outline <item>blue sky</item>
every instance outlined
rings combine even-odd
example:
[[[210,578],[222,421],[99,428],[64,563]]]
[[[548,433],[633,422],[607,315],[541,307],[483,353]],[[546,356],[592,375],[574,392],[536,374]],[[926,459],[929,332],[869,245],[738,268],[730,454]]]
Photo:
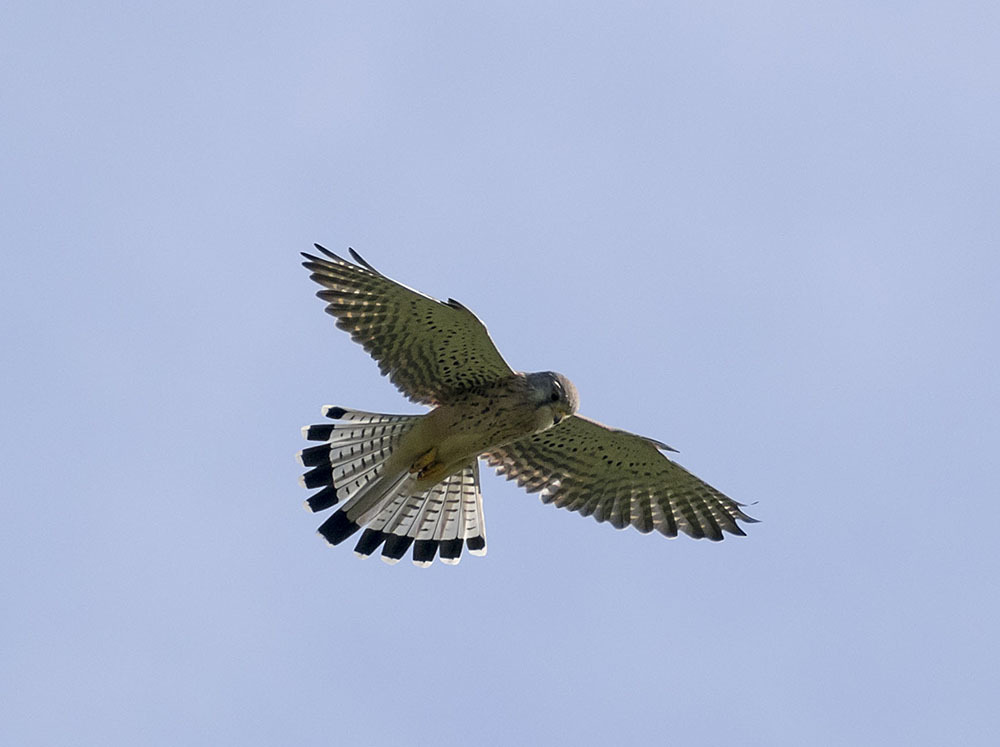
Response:
[[[997,497],[1000,240],[1000,12],[996,3],[282,3],[32,3],[6,8],[0,32],[0,222],[5,270],[0,276],[3,381],[0,662],[0,741],[6,744],[663,744],[993,744],[997,733]],[[328,403],[386,412],[415,412],[325,314],[297,254],[317,240],[338,252],[351,245],[386,274],[434,296],[459,298],[485,321],[504,356],[519,370],[561,370],[578,385],[585,415],[671,443],[685,466],[742,502],[763,522],[720,544],[620,532],[551,507],[484,472],[489,554],[451,567],[387,566],[323,544],[297,483],[299,432]]]

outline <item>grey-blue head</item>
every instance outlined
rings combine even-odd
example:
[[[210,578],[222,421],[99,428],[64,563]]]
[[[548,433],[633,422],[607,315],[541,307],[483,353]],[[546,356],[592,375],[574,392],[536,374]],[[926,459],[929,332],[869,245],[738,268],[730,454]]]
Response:
[[[579,408],[579,396],[575,387],[564,375],[554,372],[537,372],[526,374],[532,398],[540,409],[547,408],[552,417],[552,423],[556,424],[564,418],[574,414]]]

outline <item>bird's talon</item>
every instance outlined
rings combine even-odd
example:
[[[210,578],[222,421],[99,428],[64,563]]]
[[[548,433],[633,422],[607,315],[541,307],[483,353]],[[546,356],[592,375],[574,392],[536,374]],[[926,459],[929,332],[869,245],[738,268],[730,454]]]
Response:
[[[412,474],[416,474],[422,478],[436,461],[436,448],[432,448],[426,452],[413,463],[408,471]]]

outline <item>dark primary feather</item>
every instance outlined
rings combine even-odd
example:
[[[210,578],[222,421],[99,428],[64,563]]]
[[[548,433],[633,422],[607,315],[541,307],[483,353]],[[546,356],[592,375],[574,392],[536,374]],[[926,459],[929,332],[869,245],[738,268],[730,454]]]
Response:
[[[354,260],[361,265],[373,272],[380,275],[382,275],[358,253],[354,249],[349,247],[348,250]],[[334,257],[337,257],[318,245],[313,245],[318,249],[329,254]]]

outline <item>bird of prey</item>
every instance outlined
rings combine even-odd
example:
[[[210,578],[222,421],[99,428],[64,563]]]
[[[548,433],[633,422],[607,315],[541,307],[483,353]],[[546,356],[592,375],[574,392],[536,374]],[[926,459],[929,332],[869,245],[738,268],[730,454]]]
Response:
[[[322,413],[333,422],[302,428],[304,439],[320,443],[300,451],[297,459],[308,469],[299,481],[306,489],[322,488],[305,502],[310,511],[321,511],[342,504],[317,530],[331,544],[338,545],[365,526],[354,552],[367,557],[381,548],[382,559],[394,564],[413,546],[412,559],[419,566],[429,566],[438,555],[445,564],[457,564],[464,546],[473,554],[486,554],[486,539],[478,462],[480,458],[530,492],[539,492],[542,500],[620,528],[631,525],[644,534],[655,530],[670,538],[682,531],[694,538],[723,539],[723,533],[746,535],[736,521],[755,522],[736,503],[662,454],[674,450],[659,441],[615,429],[579,415],[577,390],[565,376],[553,372],[517,373],[504,361],[478,317],[454,299],[439,301],[387,278],[351,249],[352,263],[316,244],[325,259],[303,252],[312,279],[324,288],[317,293],[339,326],[372,355],[382,371],[410,400],[433,408],[423,415],[390,415],[326,405]]]

